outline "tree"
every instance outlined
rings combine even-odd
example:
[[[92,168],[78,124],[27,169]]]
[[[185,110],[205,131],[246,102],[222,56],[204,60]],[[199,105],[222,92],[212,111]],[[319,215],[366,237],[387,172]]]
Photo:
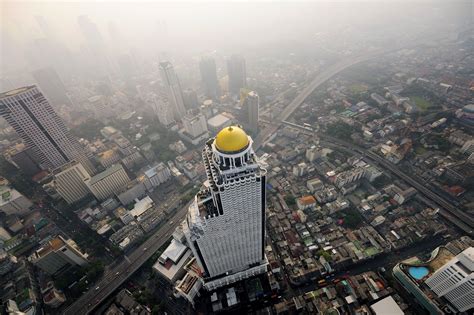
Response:
[[[292,206],[296,205],[296,203],[295,198],[291,195],[286,195],[284,199],[288,206],[292,207]]]
[[[325,260],[329,262],[332,261],[332,257],[330,253],[322,249],[318,251],[317,250],[317,254],[318,256],[322,256],[326,259]]]
[[[93,140],[94,139],[98,136],[100,135],[100,130],[104,127],[103,123],[97,120],[92,118],[71,129],[71,133],[76,136],[80,138],[84,138],[89,140]]]
[[[363,221],[362,217],[358,211],[354,209],[350,208],[352,209],[348,209],[341,211],[341,218],[343,221],[344,226],[353,229],[357,228],[362,222]]]
[[[87,278],[91,281],[94,281],[98,279],[102,274],[104,270],[104,267],[102,262],[100,261],[94,261],[85,267],[86,274]]]
[[[351,137],[351,134],[355,131],[353,126],[350,125],[344,122],[340,121],[332,124],[327,127],[326,132],[328,135],[341,139],[341,140],[350,141]]]
[[[161,310],[160,305],[154,305],[152,309],[152,315],[157,315],[161,313]]]

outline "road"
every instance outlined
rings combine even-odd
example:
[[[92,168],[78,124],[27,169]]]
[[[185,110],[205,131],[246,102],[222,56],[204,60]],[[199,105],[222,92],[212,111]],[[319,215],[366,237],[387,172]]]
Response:
[[[365,156],[377,164],[382,166],[410,184],[429,199],[441,206],[440,214],[453,223],[469,235],[474,236],[474,220],[469,216],[458,209],[442,197],[411,176],[403,172],[395,165],[387,161],[373,152],[365,150],[352,144],[333,138],[324,137],[335,145],[336,143],[341,148],[347,149],[351,148],[352,152],[356,152]],[[321,73],[308,85],[303,90],[279,115],[276,119],[274,123],[269,123],[259,134],[255,139],[253,146],[255,151],[259,149],[271,135],[275,133],[280,127],[291,115],[306,99],[319,86],[338,73],[358,63],[365,61],[382,54],[397,51],[402,47],[390,49],[381,49],[353,58],[347,60],[343,60],[331,66]],[[306,131],[302,126],[298,126],[302,129]]]
[[[474,222],[473,218],[463,212],[453,205],[442,196],[428,188],[424,183],[399,169],[396,165],[386,160],[377,154],[369,150],[367,150],[356,145],[318,132],[317,136],[324,145],[348,152],[355,155],[359,155],[363,156],[369,160],[374,164],[379,166],[383,169],[389,171],[412,186],[429,200],[440,206],[439,212],[442,216],[469,235],[474,237]],[[302,126],[284,121],[284,123],[299,129],[308,135],[315,136],[316,134],[306,129]]]
[[[264,143],[267,138],[278,130],[282,122],[289,118],[294,111],[298,108],[313,91],[332,77],[338,73],[352,66],[361,62],[366,61],[378,55],[388,52],[390,50],[378,50],[365,54],[364,55],[343,60],[329,67],[321,73],[308,85],[302,91],[279,115],[275,120],[277,123],[267,125],[267,127],[262,130],[256,138],[253,145],[256,152]]]
[[[437,35],[430,37],[428,35],[424,37],[420,37],[419,41],[413,41],[417,44],[405,45],[403,44],[398,46],[384,49],[377,49],[359,56],[352,56],[340,61],[335,64],[330,66],[314,78],[309,85],[306,86],[301,93],[297,95],[295,99],[281,112],[275,120],[276,123],[267,125],[254,140],[253,146],[255,151],[259,149],[271,135],[275,133],[281,125],[283,121],[287,120],[291,115],[305,100],[314,90],[338,73],[348,68],[361,62],[369,60],[377,56],[398,51],[404,49],[411,49],[422,46],[422,45],[438,43],[446,37]],[[471,30],[471,27],[466,27],[463,31]]]
[[[340,149],[349,150],[354,153],[359,154],[367,158],[377,165],[381,166],[384,170],[388,170],[415,188],[419,192],[432,201],[441,207],[439,213],[469,235],[474,237],[474,222],[473,218],[463,212],[453,205],[443,197],[430,189],[417,179],[399,169],[396,165],[384,159],[384,158],[369,150],[366,150],[353,144],[321,134],[318,136],[327,143],[337,146]]]
[[[371,259],[361,262],[342,271],[336,272],[331,277],[335,279],[346,275],[350,276],[359,274],[370,271],[376,271],[382,267],[390,272],[394,265],[399,262],[414,256],[425,254],[446,243],[448,240],[439,235],[437,235],[399,250],[387,253],[383,253]],[[296,295],[300,295],[306,292],[318,289],[319,287],[316,280],[297,287],[293,289],[294,293],[288,293],[285,297],[291,297]]]
[[[164,245],[176,228],[183,220],[187,212],[189,203],[177,212],[159,230],[140,246],[112,269],[108,270],[104,275],[102,279],[70,306],[65,310],[63,314],[68,314],[72,315],[81,314],[88,314],[92,311],[121,285],[151,257],[160,247]],[[172,220],[173,224],[169,224]]]

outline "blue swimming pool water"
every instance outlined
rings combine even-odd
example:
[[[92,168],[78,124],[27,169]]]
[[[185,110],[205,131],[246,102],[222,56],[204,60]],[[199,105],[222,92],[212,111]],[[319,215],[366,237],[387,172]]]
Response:
[[[428,275],[429,271],[430,270],[426,267],[409,267],[408,271],[410,275],[414,278],[418,280],[421,279],[427,275]]]

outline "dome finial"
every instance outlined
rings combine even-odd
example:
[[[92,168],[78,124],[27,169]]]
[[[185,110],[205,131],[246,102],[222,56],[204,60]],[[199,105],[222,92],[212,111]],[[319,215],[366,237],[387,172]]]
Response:
[[[237,126],[230,126],[223,129],[217,134],[214,142],[217,149],[222,152],[229,153],[238,152],[246,148],[249,143],[249,139],[246,133],[241,127]]]

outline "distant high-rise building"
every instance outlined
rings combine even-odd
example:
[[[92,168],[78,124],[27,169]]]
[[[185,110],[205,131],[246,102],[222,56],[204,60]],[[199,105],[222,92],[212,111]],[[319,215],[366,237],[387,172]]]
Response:
[[[220,96],[220,90],[219,83],[217,77],[216,67],[215,60],[210,57],[205,57],[201,59],[199,66],[200,66],[200,70],[201,78],[205,88],[205,95],[211,98],[216,99]]]
[[[61,166],[70,161],[75,160],[79,162],[87,169],[89,173],[94,173],[94,168],[84,153],[78,141],[72,136],[62,120],[53,109],[48,101],[36,86],[28,86],[0,94],[0,114],[13,128],[23,140],[27,147],[30,148],[35,160],[44,168],[53,169]]]
[[[207,180],[204,187],[198,193],[194,202],[190,207],[185,223],[184,232],[188,243],[202,270],[205,288],[211,290],[262,273],[266,272],[267,261],[264,253],[265,239],[265,209],[266,205],[265,194],[266,170],[261,167],[252,148],[252,139],[240,127],[230,126],[221,130],[214,139],[209,140],[205,145],[202,156],[207,175]]]
[[[91,21],[88,16],[83,15],[78,17],[78,24],[81,31],[88,45],[93,49],[102,49],[105,45],[104,39],[98,29],[96,24]]]
[[[44,36],[50,40],[54,40],[54,36],[55,37],[51,29],[49,24],[45,18],[43,17],[45,16],[35,16],[35,19],[39,26]]]
[[[183,98],[185,107],[189,110],[192,109],[198,108],[199,104],[197,94],[195,90],[191,89],[185,89],[183,92]]]
[[[174,117],[174,113],[173,109],[169,103],[164,101],[161,99],[155,94],[150,94],[147,99],[147,101],[151,106],[156,115],[157,116],[160,123],[165,126],[169,126],[175,123]]]
[[[53,68],[49,67],[48,68],[44,68],[31,72],[34,78],[45,95],[50,101],[54,107],[58,107],[61,105],[72,105],[69,96],[67,95],[66,88],[63,83],[61,79],[57,73]]]
[[[98,28],[96,24],[91,21],[88,16],[83,15],[78,17],[78,24],[81,32],[85,40],[85,55],[87,55],[94,74],[96,74],[100,77],[106,77],[112,72],[114,72],[114,68],[107,54],[107,51],[104,39]]]
[[[246,65],[245,60],[242,56],[238,55],[232,55],[227,61],[228,78],[229,80],[228,84],[229,86],[229,92],[234,95],[239,95],[241,88],[245,88],[247,84],[246,81]]]
[[[449,261],[445,265],[441,267],[428,278],[425,283],[438,297],[444,297],[454,305],[458,312],[464,312],[474,308],[474,247],[470,247],[465,250]]]
[[[94,114],[96,119],[102,120],[106,121],[111,118],[114,117],[115,112],[116,113],[110,104],[110,98],[103,95],[94,95],[96,96],[89,97],[88,100],[91,110]]]
[[[204,115],[200,113],[195,113],[191,112],[184,116],[183,118],[183,123],[186,133],[192,137],[194,139],[208,132],[206,119]]]
[[[163,62],[160,62],[160,71],[163,83],[167,91],[168,96],[168,100],[174,111],[174,116],[176,120],[181,120],[186,113],[182,91],[180,83],[178,78],[171,63],[167,61]]]
[[[119,57],[118,61],[119,69],[123,78],[126,82],[130,80],[132,77],[136,75],[136,67],[134,62],[130,54],[124,54]]]
[[[255,137],[258,132],[259,110],[259,98],[258,94],[254,91],[250,91],[243,96],[242,103],[242,112],[245,126],[246,125]]]

